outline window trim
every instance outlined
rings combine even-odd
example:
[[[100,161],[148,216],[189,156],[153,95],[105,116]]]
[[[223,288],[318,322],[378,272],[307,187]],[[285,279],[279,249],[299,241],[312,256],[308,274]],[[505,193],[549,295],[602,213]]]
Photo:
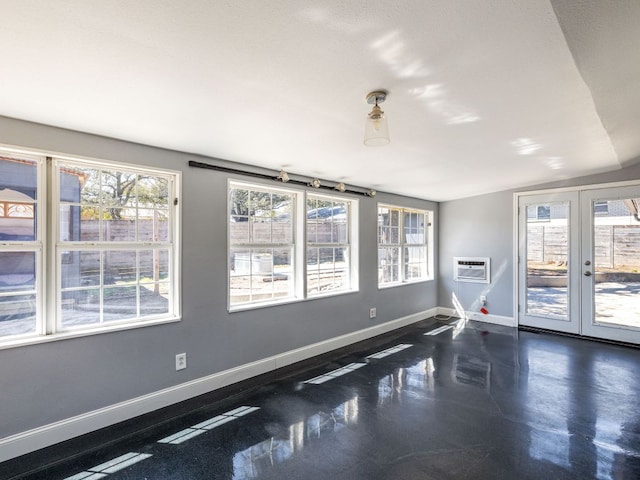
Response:
[[[227,230],[227,244],[226,248],[227,258],[226,276],[227,280],[227,309],[229,313],[295,302],[303,300],[305,284],[299,281],[302,260],[301,246],[303,242],[298,239],[306,240],[304,230],[299,227],[298,214],[302,207],[304,198],[300,190],[284,187],[277,187],[259,182],[247,182],[233,178],[227,178],[227,200],[225,212],[225,222]],[[235,246],[231,240],[230,218],[231,214],[231,190],[234,185],[243,189],[255,189],[265,192],[290,194],[294,197],[291,214],[292,222],[292,239],[291,248],[293,253],[292,264],[294,275],[292,291],[294,295],[279,298],[235,304],[231,304],[231,251]],[[250,248],[275,248],[286,246],[281,244],[251,244],[247,243],[238,246]]]
[[[282,305],[316,300],[324,298],[355,293],[359,291],[358,271],[359,243],[358,200],[349,196],[323,195],[308,189],[277,186],[258,180],[248,181],[242,178],[233,177],[227,179],[227,204],[225,212],[225,221],[227,229],[227,273],[227,312],[231,313]],[[292,209],[294,252],[293,266],[294,278],[294,295],[290,297],[251,302],[235,305],[231,305],[231,287],[230,283],[231,259],[230,253],[232,248],[230,223],[231,209],[231,199],[230,190],[234,184],[243,188],[253,188],[265,191],[291,193],[295,195],[294,208]],[[350,204],[351,215],[348,222],[351,242],[350,249],[351,262],[350,269],[350,286],[348,290],[331,291],[319,294],[308,295],[307,290],[306,248],[307,244],[306,211],[307,195],[321,196]]]
[[[36,306],[35,331],[30,333],[0,337],[0,350],[19,346],[52,342],[70,338],[74,338],[161,324],[177,322],[181,320],[181,221],[182,215],[181,194],[182,172],[177,170],[144,166],[108,160],[69,155],[49,153],[45,151],[26,149],[0,145],[0,154],[37,161],[37,234],[36,241],[40,250],[36,252]],[[57,258],[57,251],[65,246],[59,239],[59,188],[59,177],[56,165],[61,163],[74,163],[87,168],[115,169],[160,176],[169,179],[169,238],[167,245],[169,252],[170,313],[85,327],[63,330],[58,328],[58,315],[61,305],[59,300],[61,272]],[[9,248],[18,250],[22,242],[10,242]]]
[[[344,203],[347,205],[347,244],[337,243],[318,243],[313,245],[308,242],[308,238],[305,238],[305,257],[304,261],[305,269],[304,275],[305,287],[305,294],[306,298],[319,298],[357,291],[358,287],[358,253],[359,249],[358,236],[358,221],[357,212],[359,207],[358,200],[332,195],[325,195],[312,192],[305,192],[305,209],[304,222],[305,236],[307,233],[307,212],[306,208],[307,202],[310,197],[330,201]],[[348,251],[348,287],[340,290],[332,290],[323,292],[309,293],[307,283],[308,279],[307,260],[307,248],[314,245],[318,248],[328,247],[326,248],[346,247]]]
[[[399,280],[394,282],[389,282],[381,283],[379,275],[377,281],[378,289],[384,289],[424,282],[433,281],[435,277],[434,252],[434,211],[430,209],[409,207],[379,202],[376,209],[376,217],[377,271],[380,267],[379,251],[381,247],[392,246],[396,245],[399,250],[398,273]],[[425,225],[424,244],[419,244],[425,247],[425,277],[405,279],[404,264],[405,248],[419,245],[405,243],[404,220],[405,212],[424,214],[425,218]],[[399,227],[399,244],[380,244],[379,216],[381,207],[400,211]]]

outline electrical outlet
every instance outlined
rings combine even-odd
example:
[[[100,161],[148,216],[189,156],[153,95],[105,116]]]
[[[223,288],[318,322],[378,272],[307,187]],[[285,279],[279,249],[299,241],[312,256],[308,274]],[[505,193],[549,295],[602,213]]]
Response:
[[[372,319],[376,317],[377,312],[375,307],[371,307],[373,308],[370,308],[369,317]]]
[[[485,295],[481,295],[483,296],[480,296],[480,299],[481,303],[483,306],[486,305],[487,301],[487,297]]]
[[[176,371],[186,369],[187,365],[187,358],[186,353],[180,353],[182,354],[177,354],[175,357],[175,365]]]

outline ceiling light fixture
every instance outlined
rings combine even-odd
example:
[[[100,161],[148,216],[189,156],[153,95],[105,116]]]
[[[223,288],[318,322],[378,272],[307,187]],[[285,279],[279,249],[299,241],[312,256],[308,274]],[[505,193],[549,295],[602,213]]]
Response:
[[[341,182],[337,184],[336,184],[334,188],[338,191],[340,192],[344,192],[346,189],[345,183]]]
[[[317,178],[315,178],[311,180],[311,181],[308,185],[314,188],[320,188],[321,184],[321,181]]]
[[[383,90],[370,92],[366,97],[367,103],[374,105],[366,120],[365,129],[364,144],[368,146],[380,146],[387,145],[390,141],[387,119],[378,104],[383,103],[386,99],[388,92]]]

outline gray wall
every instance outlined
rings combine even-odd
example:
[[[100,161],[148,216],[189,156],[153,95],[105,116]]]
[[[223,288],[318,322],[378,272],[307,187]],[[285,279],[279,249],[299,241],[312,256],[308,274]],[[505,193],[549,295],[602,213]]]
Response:
[[[487,308],[492,315],[512,316],[513,263],[512,256],[512,215],[513,193],[509,191],[440,203],[439,244],[439,306],[453,308],[452,294],[456,296],[466,311],[478,311],[481,306],[479,302],[480,295],[487,295]],[[475,257],[491,257],[491,284],[453,282],[453,257]]]
[[[516,190],[512,190],[440,203],[439,245],[439,281],[438,306],[452,308],[452,294],[457,294],[465,310],[477,312],[480,308],[479,295],[487,295],[487,308],[490,314],[513,317],[513,288],[514,224],[513,199],[514,193],[555,188],[589,185],[640,179],[640,164],[633,162],[632,166],[615,171],[538,185]],[[491,258],[492,276],[491,285],[453,282],[453,273],[452,260],[454,256],[482,256]]]
[[[207,161],[211,159],[94,136],[0,117],[0,143],[147,166],[168,168],[183,171],[182,276],[182,322],[0,350],[0,438],[130,399],[293,349],[379,324],[437,306],[437,282],[433,281],[382,290],[377,289],[377,201],[434,210],[436,229],[438,221],[438,204],[381,193],[374,199],[360,196],[360,291],[355,293],[229,314],[226,310],[226,223],[227,174],[187,167],[188,160]],[[188,352],[188,369],[175,372],[175,353]],[[369,320],[368,310],[377,306],[377,319]]]

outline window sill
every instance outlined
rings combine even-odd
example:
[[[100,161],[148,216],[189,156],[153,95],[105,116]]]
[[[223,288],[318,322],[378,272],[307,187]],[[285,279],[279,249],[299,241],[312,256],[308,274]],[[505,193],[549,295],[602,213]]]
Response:
[[[282,305],[305,302],[320,299],[329,298],[356,293],[360,290],[355,289],[353,290],[348,290],[336,292],[316,294],[308,296],[305,298],[289,298],[285,300],[272,301],[260,303],[239,305],[228,307],[227,311],[230,313],[259,309]]]
[[[388,284],[380,285],[379,283],[378,288],[380,290],[410,285],[414,285],[420,283],[425,283],[434,281],[434,279],[432,278],[427,278],[425,279],[418,279],[409,281],[392,283]]]

